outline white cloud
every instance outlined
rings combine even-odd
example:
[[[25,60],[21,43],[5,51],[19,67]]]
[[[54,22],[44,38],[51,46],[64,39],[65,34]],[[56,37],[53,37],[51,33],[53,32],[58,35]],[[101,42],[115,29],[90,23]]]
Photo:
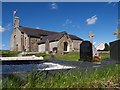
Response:
[[[107,3],[112,5],[114,6],[118,4],[116,3],[120,1],[119,0],[111,0]]]
[[[70,28],[79,29],[80,27],[80,25],[79,24],[75,24],[71,19],[66,19],[64,23],[61,25],[66,28]]]
[[[53,1],[50,5],[50,9],[55,10],[59,9],[58,8],[58,5],[54,2]]]
[[[13,24],[9,23],[4,27],[3,28],[0,24],[0,33],[1,33],[7,30],[11,30],[12,29],[12,25]]]
[[[63,25],[64,26],[69,25],[67,24],[72,24],[72,20],[68,19],[66,19]]]
[[[36,29],[41,29],[38,27],[36,27]]]
[[[0,28],[0,33],[4,32],[5,31],[5,27],[4,29],[1,25]]]
[[[13,24],[9,23],[5,26],[5,30],[11,30],[12,29],[12,25]]]
[[[95,24],[98,18],[95,14],[93,17],[92,15],[92,17],[87,19],[86,21],[88,25],[90,25]]]

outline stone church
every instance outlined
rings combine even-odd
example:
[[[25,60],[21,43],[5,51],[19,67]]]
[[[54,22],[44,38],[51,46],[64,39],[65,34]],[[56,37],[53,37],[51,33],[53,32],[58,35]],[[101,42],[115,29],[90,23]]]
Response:
[[[80,38],[74,35],[69,34],[66,32],[55,32],[44,30],[33,28],[26,27],[22,26],[19,25],[19,17],[14,17],[14,29],[11,35],[10,39],[11,51],[24,51],[37,52],[44,53],[49,52],[47,53],[55,51],[56,52],[60,54],[67,52],[71,52],[73,51],[78,52],[80,49],[80,45],[83,40],[83,39]]]

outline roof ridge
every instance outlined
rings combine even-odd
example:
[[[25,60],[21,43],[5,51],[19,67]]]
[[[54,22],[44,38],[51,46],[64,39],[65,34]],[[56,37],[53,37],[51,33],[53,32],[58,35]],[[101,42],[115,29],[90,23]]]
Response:
[[[44,31],[49,32],[59,33],[58,32],[52,31],[41,29],[39,29],[31,27],[23,26],[18,26],[21,27],[32,29]]]

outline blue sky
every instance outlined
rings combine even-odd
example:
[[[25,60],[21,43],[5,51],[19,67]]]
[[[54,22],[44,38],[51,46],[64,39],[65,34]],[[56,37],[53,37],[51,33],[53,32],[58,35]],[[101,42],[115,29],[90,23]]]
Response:
[[[20,17],[20,25],[34,28],[39,28],[51,31],[55,31],[60,32],[65,31],[68,33],[73,34],[85,40],[90,40],[88,36],[89,32],[92,31],[95,35],[93,39],[93,42],[97,42],[95,43],[98,44],[101,42],[108,43],[115,40],[116,38],[117,37],[113,35],[113,33],[116,29],[118,25],[118,5],[117,3],[105,2],[84,2],[86,3],[80,2],[56,2],[58,3],[50,2],[34,2],[36,3],[30,2],[22,2],[3,2],[2,5],[2,24],[0,33],[2,33],[2,45],[3,49],[10,49],[10,36],[12,32],[13,24],[13,11],[17,9],[17,11],[16,16]]]

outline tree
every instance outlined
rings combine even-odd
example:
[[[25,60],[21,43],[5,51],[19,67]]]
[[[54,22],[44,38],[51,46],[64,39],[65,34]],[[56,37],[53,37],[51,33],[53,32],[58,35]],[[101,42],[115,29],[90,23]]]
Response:
[[[110,46],[106,43],[105,42],[105,47],[104,51],[109,51],[110,50]]]

